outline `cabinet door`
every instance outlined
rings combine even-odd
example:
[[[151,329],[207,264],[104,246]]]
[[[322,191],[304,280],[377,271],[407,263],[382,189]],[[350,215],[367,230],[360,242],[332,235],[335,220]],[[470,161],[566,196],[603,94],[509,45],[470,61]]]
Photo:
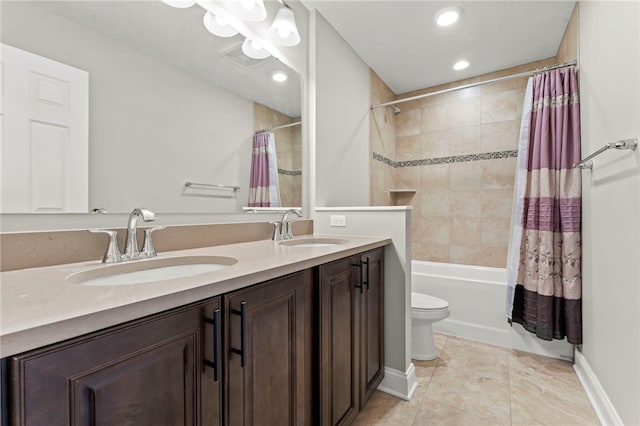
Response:
[[[319,267],[320,357],[320,424],[324,426],[350,424],[359,412],[358,391],[358,376],[359,360],[357,355],[359,342],[358,337],[359,322],[358,307],[359,295],[361,290],[357,273],[357,258],[346,258]]]
[[[363,285],[363,291],[361,295],[360,316],[360,408],[362,408],[376,389],[384,377],[384,337],[383,333],[384,327],[384,264],[383,257],[383,248],[364,253],[360,258],[360,265],[361,281]]]
[[[220,425],[220,395],[219,382],[214,382],[212,370],[203,364],[203,345],[213,347],[210,337],[214,330],[204,325],[205,316],[211,316],[213,311],[219,308],[219,298],[209,302],[172,311],[50,347],[11,358],[12,404],[11,416],[13,425],[186,425]]]
[[[225,349],[227,399],[227,425],[297,426],[310,423],[311,408],[306,404],[310,382],[311,348],[305,347],[305,339],[311,331],[311,318],[307,310],[311,307],[312,286],[311,271],[307,270],[232,293],[224,301],[226,320],[227,345]]]

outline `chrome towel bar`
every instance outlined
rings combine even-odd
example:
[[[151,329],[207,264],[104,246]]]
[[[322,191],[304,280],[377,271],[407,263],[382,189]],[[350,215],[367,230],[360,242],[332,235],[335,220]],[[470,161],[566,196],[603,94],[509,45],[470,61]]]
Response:
[[[186,181],[184,185],[185,187],[200,186],[218,188],[228,189],[232,189],[234,192],[239,190],[240,188],[239,186],[227,185],[212,184],[202,183],[198,183],[187,181]]]
[[[254,213],[252,214],[261,213],[276,213],[278,214],[286,212],[289,210],[295,210],[300,213],[302,213],[302,207],[242,207],[242,210],[247,213]]]
[[[610,149],[627,150],[636,150],[638,145],[638,138],[629,138],[631,139],[626,139],[608,143],[598,150],[588,156],[572,166],[574,168],[589,169],[593,169],[593,164],[589,160],[606,151]]]

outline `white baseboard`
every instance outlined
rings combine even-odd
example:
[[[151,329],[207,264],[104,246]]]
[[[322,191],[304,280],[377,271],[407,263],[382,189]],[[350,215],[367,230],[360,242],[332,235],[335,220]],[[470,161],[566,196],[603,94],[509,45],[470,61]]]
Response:
[[[433,327],[434,331],[449,335],[470,339],[494,345],[550,357],[572,361],[573,359],[573,346],[565,341],[554,341],[550,342],[541,340],[523,329],[519,323],[509,327],[505,317],[504,328],[499,328],[448,318],[444,320],[434,323]]]
[[[623,425],[622,421],[610,400],[598,380],[595,374],[592,370],[583,354],[579,350],[575,350],[575,356],[574,369],[593,407],[602,425],[609,426],[614,426]]]
[[[417,382],[414,364],[411,362],[406,372],[401,371],[387,367],[385,367],[385,376],[378,388],[381,391],[405,400],[410,400],[418,385]]]

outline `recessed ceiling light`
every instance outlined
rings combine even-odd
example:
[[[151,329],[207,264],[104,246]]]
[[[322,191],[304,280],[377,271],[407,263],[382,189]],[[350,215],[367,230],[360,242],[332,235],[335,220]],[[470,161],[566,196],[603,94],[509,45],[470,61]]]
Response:
[[[448,7],[441,9],[436,13],[435,18],[437,25],[442,26],[449,26],[456,22],[459,18],[462,10],[458,7],[452,6],[453,7]]]
[[[272,79],[277,82],[283,82],[287,80],[288,78],[287,74],[285,72],[281,71],[274,71],[272,74]]]
[[[469,62],[464,60],[460,60],[453,65],[453,69],[456,70],[461,70],[465,69],[469,66]]]

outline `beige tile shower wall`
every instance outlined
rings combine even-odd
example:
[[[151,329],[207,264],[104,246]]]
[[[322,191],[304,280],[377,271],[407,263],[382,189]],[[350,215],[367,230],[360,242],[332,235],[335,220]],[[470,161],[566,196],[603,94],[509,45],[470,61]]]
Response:
[[[299,125],[274,131],[276,143],[276,149],[278,164],[278,168],[292,172],[301,170],[301,129]],[[254,125],[255,129],[269,129],[301,120],[298,118],[291,117],[258,103],[254,103]],[[279,182],[281,201],[281,206],[301,206],[301,175],[293,175],[279,173]]]
[[[416,188],[416,193],[396,197],[396,205],[413,205],[412,254],[414,259],[430,261],[501,267],[505,267],[508,242],[516,158],[502,158],[431,165],[397,167],[395,186],[405,188]],[[519,78],[460,90],[399,104],[402,111],[396,118],[396,161],[402,161],[516,150],[523,102],[527,78]],[[400,95],[398,99],[441,90],[531,70],[556,63],[555,57],[465,80]]]
[[[374,206],[394,205],[394,200],[389,191],[395,184],[395,169],[390,165],[373,159],[374,152],[392,160],[396,158],[396,137],[395,116],[390,108],[378,108],[370,112],[370,150],[369,154],[371,183],[370,188],[370,204]],[[374,71],[370,69],[370,103],[374,105],[395,100],[395,95],[391,90],[378,76]]]

